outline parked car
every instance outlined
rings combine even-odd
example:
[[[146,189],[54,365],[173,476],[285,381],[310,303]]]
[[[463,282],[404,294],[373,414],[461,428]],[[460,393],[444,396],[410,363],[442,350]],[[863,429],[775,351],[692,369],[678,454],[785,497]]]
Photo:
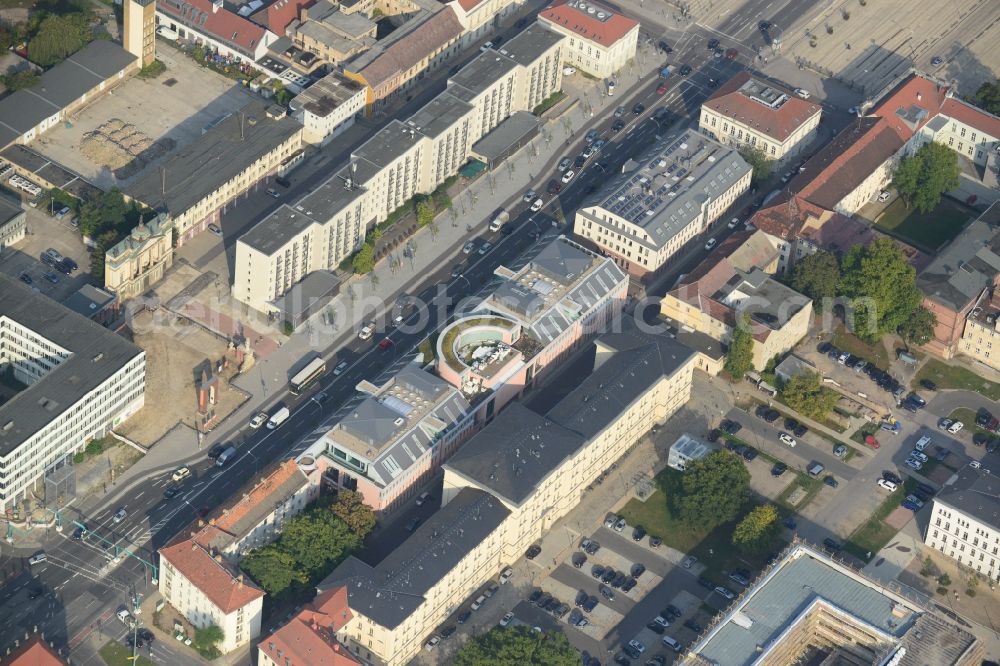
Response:
[[[682,560],[681,564],[684,569],[691,569],[694,564],[698,562],[698,558],[692,555],[689,555]]]
[[[797,444],[796,440],[786,433],[783,432],[779,434],[779,440],[786,445],[794,448]]]
[[[839,444],[835,446],[833,452],[836,457],[841,458],[845,457],[848,452],[848,447],[844,444]]]
[[[513,612],[507,611],[501,619],[499,623],[499,627],[507,627],[510,623],[512,619],[513,621],[514,616]]]
[[[626,519],[619,517],[615,523],[613,529],[617,532],[621,533],[627,525]]]
[[[709,251],[713,249],[717,243],[717,241],[715,238],[711,238],[705,243],[704,250]]]
[[[879,487],[890,492],[894,492],[898,488],[897,484],[887,480],[883,478],[884,479],[878,479],[877,484]]]
[[[528,560],[533,559],[539,555],[541,551],[541,547],[536,544],[532,544],[526,551],[525,556]]]

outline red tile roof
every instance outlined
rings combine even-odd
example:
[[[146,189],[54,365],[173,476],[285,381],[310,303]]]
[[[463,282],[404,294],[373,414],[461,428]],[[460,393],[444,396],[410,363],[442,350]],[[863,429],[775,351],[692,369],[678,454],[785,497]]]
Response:
[[[350,64],[345,67],[345,72],[357,73],[374,90],[406,72],[436,51],[460,37],[464,30],[452,6],[446,6],[429,17],[408,34],[393,42],[373,57],[361,57],[362,67],[356,70]]]
[[[484,0],[458,0],[458,4],[468,13],[476,7],[484,2]]]
[[[908,139],[933,117],[939,113],[945,101],[948,89],[915,73],[902,81],[873,108],[869,114],[884,118],[900,135]]]
[[[287,482],[291,488],[296,485],[293,480],[298,480],[299,483],[306,483],[306,478],[300,470],[294,459],[289,458],[281,463],[276,469],[258,479],[253,480],[251,487],[235,494],[232,502],[226,502],[213,512],[211,522],[216,528],[240,538],[248,526],[239,523],[265,504],[269,514],[275,501],[283,501],[287,498],[289,489],[282,488]],[[281,495],[269,500],[274,493]]]
[[[245,578],[221,556],[213,557],[209,550],[199,543],[211,539],[216,528],[209,525],[204,527],[195,536],[177,541],[159,550],[161,559],[165,559],[197,588],[215,605],[224,613],[228,614],[264,596],[264,591]]]
[[[336,634],[353,616],[348,608],[347,587],[342,587],[322,592],[289,622],[258,643],[258,649],[282,666],[350,666],[359,663],[336,638]]]
[[[57,655],[55,651],[45,643],[39,635],[35,634],[23,642],[8,655],[0,657],[0,665],[5,666],[65,666],[69,663]]]
[[[948,98],[941,109],[943,114],[989,135],[995,138],[1000,138],[1000,118],[955,98]]]
[[[299,16],[299,10],[311,6],[316,0],[277,0],[253,14],[248,18],[268,29],[276,35],[283,36],[288,25]]]
[[[179,8],[170,2],[157,2],[157,10],[174,17],[186,27],[209,36],[248,55],[252,55],[265,38],[266,30],[252,21],[224,8],[216,8],[210,0],[178,0]]]
[[[606,47],[611,46],[628,34],[639,23],[590,0],[562,0],[551,5],[539,13],[538,17],[570,30],[584,38]],[[597,17],[600,12],[611,17],[600,21]]]
[[[702,105],[726,117],[731,118],[781,142],[785,141],[792,133],[822,110],[820,105],[797,97],[790,91],[768,82],[755,79],[749,73],[744,71],[734,76],[705,101]],[[760,89],[770,88],[789,97],[779,107],[773,108],[751,98],[745,88],[756,86]]]

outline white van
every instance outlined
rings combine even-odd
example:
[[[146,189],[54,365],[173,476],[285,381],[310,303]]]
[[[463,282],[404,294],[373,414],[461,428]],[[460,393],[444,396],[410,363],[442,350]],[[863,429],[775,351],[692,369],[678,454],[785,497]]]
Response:
[[[930,436],[923,436],[915,443],[914,448],[918,451],[923,452],[932,441]]]
[[[287,420],[291,414],[287,407],[282,407],[271,416],[266,425],[267,429],[274,430]]]

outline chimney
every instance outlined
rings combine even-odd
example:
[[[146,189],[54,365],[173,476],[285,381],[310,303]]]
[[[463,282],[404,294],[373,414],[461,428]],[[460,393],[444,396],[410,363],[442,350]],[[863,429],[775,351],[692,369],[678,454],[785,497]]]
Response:
[[[243,587],[244,578],[243,574],[241,574],[237,576],[237,584],[239,588]]]
[[[214,557],[215,560],[220,563],[223,561],[221,554],[216,554]]]
[[[218,10],[223,8],[223,0],[212,0],[212,14],[217,13]]]
[[[921,101],[922,99],[922,94],[921,92],[917,92],[917,96],[916,94],[917,101]]]

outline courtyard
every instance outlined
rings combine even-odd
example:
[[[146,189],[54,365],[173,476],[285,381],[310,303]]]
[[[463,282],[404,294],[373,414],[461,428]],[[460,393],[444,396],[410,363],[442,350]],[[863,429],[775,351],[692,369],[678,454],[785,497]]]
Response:
[[[926,252],[933,253],[937,251],[958,235],[977,215],[976,211],[947,197],[943,197],[939,205],[931,211],[923,213],[915,208],[907,209],[901,198],[896,197],[894,201],[886,207],[875,223],[876,228],[900,239]]]

